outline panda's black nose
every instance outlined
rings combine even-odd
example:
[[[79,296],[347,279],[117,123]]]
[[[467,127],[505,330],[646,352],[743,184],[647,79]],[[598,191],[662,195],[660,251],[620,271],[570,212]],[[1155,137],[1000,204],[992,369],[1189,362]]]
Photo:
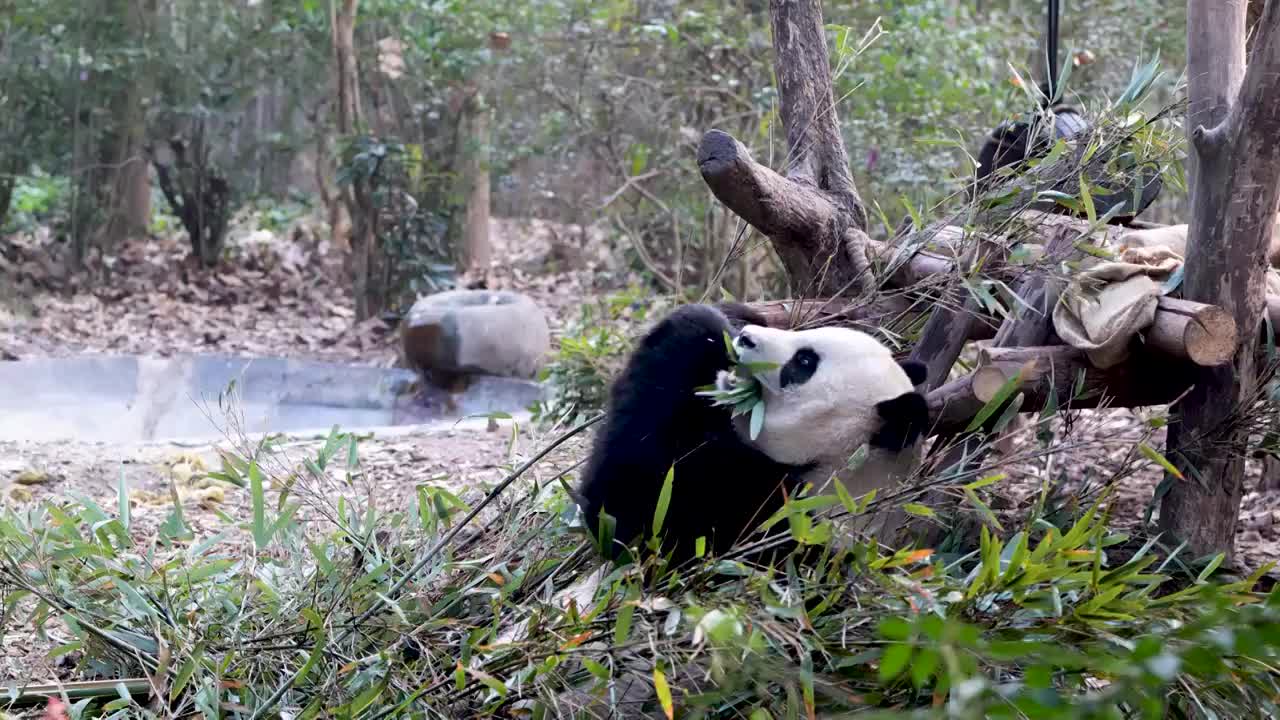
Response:
[[[756,343],[749,334],[743,332],[738,335],[738,344],[745,349],[753,349],[756,347]]]

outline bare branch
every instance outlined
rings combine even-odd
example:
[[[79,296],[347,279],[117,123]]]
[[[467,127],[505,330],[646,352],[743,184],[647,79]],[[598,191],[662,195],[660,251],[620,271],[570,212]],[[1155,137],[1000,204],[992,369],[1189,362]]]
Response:
[[[855,226],[862,231],[867,228],[867,217],[849,171],[847,155],[836,112],[829,56],[819,0],[770,0],[770,13],[781,113],[790,151],[787,173],[789,178],[831,193],[844,210],[852,214]]]

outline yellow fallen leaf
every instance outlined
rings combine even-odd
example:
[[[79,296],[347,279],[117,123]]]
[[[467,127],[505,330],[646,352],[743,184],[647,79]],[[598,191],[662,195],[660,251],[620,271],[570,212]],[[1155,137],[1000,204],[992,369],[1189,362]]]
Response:
[[[214,486],[202,488],[192,493],[201,508],[208,510],[225,502],[225,490],[221,487]]]
[[[139,505],[151,507],[161,507],[170,504],[171,498],[167,493],[163,494],[157,493],[142,489],[133,489],[129,494],[131,500]]]
[[[932,549],[921,549],[908,554],[906,561],[910,563],[920,562],[927,559],[932,555],[933,551]]]
[[[13,482],[19,485],[38,485],[48,483],[52,478],[48,472],[33,469],[29,469],[20,473],[14,478]]]
[[[653,673],[654,686],[664,713],[669,720],[673,720],[674,716],[674,707],[670,690],[664,675],[658,667],[655,667]]]
[[[15,485],[9,488],[8,494],[11,499],[19,503],[31,502],[34,498],[34,494],[27,486]]]

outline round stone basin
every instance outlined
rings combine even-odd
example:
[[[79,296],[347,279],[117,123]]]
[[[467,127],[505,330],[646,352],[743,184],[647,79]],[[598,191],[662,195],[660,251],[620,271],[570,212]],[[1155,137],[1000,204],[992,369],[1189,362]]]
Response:
[[[0,440],[133,442],[216,440],[229,434],[325,432],[335,425],[350,431],[403,426],[448,427],[467,417],[505,413],[519,420],[529,417],[528,408],[542,397],[542,389],[535,381],[475,375],[460,392],[424,385],[412,371],[272,358],[200,355],[165,358],[136,356],[93,356],[0,362]]]

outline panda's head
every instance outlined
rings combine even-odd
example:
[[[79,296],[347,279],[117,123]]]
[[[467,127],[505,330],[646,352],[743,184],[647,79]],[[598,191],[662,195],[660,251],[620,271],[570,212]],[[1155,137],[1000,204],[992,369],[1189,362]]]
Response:
[[[927,400],[914,387],[924,382],[925,368],[921,363],[896,361],[889,348],[869,334],[847,328],[828,327],[795,331],[748,325],[740,331],[733,342],[741,363],[771,365],[755,372],[761,383],[765,405],[763,428],[753,443],[776,461],[795,465],[844,461],[865,443],[873,450],[896,452],[912,447],[928,428]],[[746,416],[740,416],[740,429],[745,429]]]

